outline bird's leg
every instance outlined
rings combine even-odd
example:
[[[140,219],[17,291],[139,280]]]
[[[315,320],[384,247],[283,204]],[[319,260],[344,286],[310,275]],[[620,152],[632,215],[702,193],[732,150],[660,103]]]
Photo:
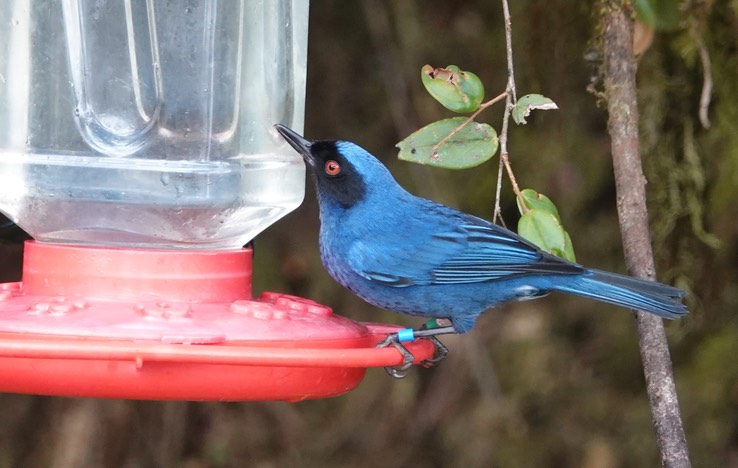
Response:
[[[448,353],[448,349],[435,337],[438,335],[452,333],[456,332],[450,321],[443,319],[432,319],[425,323],[418,329],[404,329],[397,332],[388,334],[386,338],[376,345],[376,347],[382,347],[393,346],[403,355],[403,364],[397,367],[385,367],[385,369],[390,376],[399,379],[406,377],[405,371],[411,367],[414,360],[414,356],[401,342],[412,341],[418,338],[425,338],[431,341],[435,348],[433,358],[425,360],[420,364],[426,367],[431,367],[435,365],[445,358]]]
[[[436,336],[442,334],[457,333],[452,325],[450,320],[444,319],[432,319],[425,323],[417,330],[415,332],[415,337],[424,337],[430,340],[434,344],[435,349],[433,358],[425,360],[420,364],[426,367],[431,367],[436,365],[444,359],[448,353],[448,349],[443,344]]]

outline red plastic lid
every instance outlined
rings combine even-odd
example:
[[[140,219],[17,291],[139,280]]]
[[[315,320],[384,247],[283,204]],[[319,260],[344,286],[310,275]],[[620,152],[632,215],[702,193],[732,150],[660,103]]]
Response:
[[[257,301],[251,298],[251,250],[232,251],[136,250],[27,242],[25,254],[23,283],[0,284],[0,391],[52,395],[150,399],[223,400],[299,400],[337,395],[353,389],[362,379],[366,368],[400,365],[403,357],[393,348],[376,349],[372,346],[398,327],[358,323],[336,315],[329,308],[309,300],[277,293],[264,293]],[[407,345],[419,361],[432,357],[435,348],[430,342],[421,340]]]

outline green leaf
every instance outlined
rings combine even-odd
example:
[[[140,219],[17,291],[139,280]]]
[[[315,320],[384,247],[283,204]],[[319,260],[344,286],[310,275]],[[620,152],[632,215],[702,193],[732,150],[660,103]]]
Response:
[[[576,261],[573,245],[570,236],[563,227],[557,207],[548,197],[531,189],[523,189],[521,193],[523,200],[517,199],[518,207],[522,215],[519,224],[519,234],[548,252],[571,261]],[[526,212],[522,205],[530,211]]]
[[[565,242],[564,251],[560,254],[556,254],[559,256],[573,262],[576,262],[576,257],[574,251],[573,244],[569,233],[565,230]]]
[[[655,14],[652,2],[651,0],[635,0],[634,4],[637,16],[644,24],[650,27],[654,27],[656,21],[655,18]]]
[[[679,0],[635,0],[634,4],[637,16],[647,26],[660,30],[673,30],[679,27],[683,13],[681,9]]]
[[[400,142],[396,145],[400,150],[398,156],[401,160],[450,169],[464,169],[476,166],[492,158],[497,151],[498,145],[498,137],[496,131],[490,125],[474,122],[470,122],[435,150],[435,146],[467,120],[463,117],[455,117],[434,122],[418,130]]]
[[[476,111],[479,107],[484,97],[484,88],[482,82],[474,73],[460,70],[456,65],[450,65],[445,68],[434,69],[431,65],[425,65],[421,70],[421,79],[428,92],[447,109],[459,113],[468,113]]]
[[[530,241],[543,250],[553,254],[553,249],[563,250],[565,246],[565,239],[564,230],[559,221],[550,213],[544,210],[538,209],[531,209],[524,214],[520,219],[518,225],[518,234]]]
[[[575,261],[571,239],[557,218],[551,212],[538,208],[533,208],[525,213],[520,219],[518,225],[518,234],[533,243],[546,252],[556,255],[571,261]]]
[[[525,206],[528,210],[536,208],[537,209],[541,209],[554,215],[559,222],[562,222],[558,211],[555,205],[546,195],[539,193],[532,189],[525,189],[521,191]],[[521,205],[521,201],[518,197],[517,200],[518,208],[521,214],[525,214],[525,211]]]
[[[512,117],[516,124],[527,124],[525,118],[529,116],[531,110],[549,110],[558,109],[558,106],[550,99],[539,94],[529,94],[520,98],[511,111]]]

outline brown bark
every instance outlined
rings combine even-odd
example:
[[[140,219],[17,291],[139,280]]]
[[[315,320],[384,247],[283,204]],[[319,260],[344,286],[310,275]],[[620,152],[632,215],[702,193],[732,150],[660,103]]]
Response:
[[[626,2],[620,1],[605,2],[603,21],[603,41],[604,61],[603,76],[609,116],[608,127],[611,138],[612,152],[617,194],[617,207],[626,262],[629,272],[636,277],[654,280],[655,274],[646,204],[645,178],[642,169],[639,143],[637,99],[636,94],[636,63],[633,51],[633,27],[632,12]],[[691,465],[678,403],[667,342],[662,319],[643,312],[637,312],[636,319],[639,344],[659,452],[663,467],[687,467]]]

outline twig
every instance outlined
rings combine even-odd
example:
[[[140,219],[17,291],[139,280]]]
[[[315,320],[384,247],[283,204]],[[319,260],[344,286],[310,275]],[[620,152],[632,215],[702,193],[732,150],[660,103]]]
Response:
[[[711,100],[712,90],[713,86],[711,62],[708,50],[700,34],[692,27],[690,32],[698,47],[700,57],[703,70],[703,84],[699,104],[699,109],[698,114],[701,124],[705,129],[709,129],[711,124],[708,113]]]
[[[507,147],[509,123],[510,112],[517,100],[516,95],[512,46],[512,34],[511,19],[507,0],[502,0],[505,28],[506,51],[507,61],[508,81],[505,92],[506,96],[505,110],[503,116],[503,122],[499,140],[500,144],[500,165],[504,167],[510,180],[514,192],[520,200],[524,212],[528,211],[523,199],[522,195],[511,168],[509,160],[509,155]],[[495,214],[499,209],[499,183],[502,181],[498,179],[498,183],[497,198],[495,204]]]
[[[510,180],[513,190],[516,195],[522,202],[523,198],[520,190],[511,168],[509,160],[509,154],[507,149],[507,145],[509,122],[510,110],[513,105],[512,91],[507,91],[506,108],[503,117],[503,122],[500,137],[500,164],[504,166]],[[525,203],[521,203],[524,212],[528,211]]]
[[[512,32],[511,19],[508,2],[507,0],[502,0],[504,20],[505,22],[505,28],[506,50],[508,74],[508,86],[507,92],[511,93],[513,102],[517,102],[514,74],[512,43]]]
[[[499,219],[501,226],[507,227],[502,216],[501,211],[500,200],[501,196],[502,180],[504,170],[504,166],[500,158],[500,163],[498,166],[497,183],[496,188],[494,208],[493,217],[493,223],[497,223],[498,219]]]
[[[603,9],[603,49],[604,55],[603,74],[608,112],[608,128],[611,138],[612,153],[617,195],[617,205],[626,263],[631,274],[642,279],[653,279],[655,272],[646,205],[645,183],[640,156],[635,72],[636,63],[632,48],[633,40],[633,16],[626,0],[606,0]],[[636,312],[636,323],[640,350],[654,426],[662,465],[666,467],[691,467],[689,455],[678,403],[664,327],[661,318],[642,312]]]

